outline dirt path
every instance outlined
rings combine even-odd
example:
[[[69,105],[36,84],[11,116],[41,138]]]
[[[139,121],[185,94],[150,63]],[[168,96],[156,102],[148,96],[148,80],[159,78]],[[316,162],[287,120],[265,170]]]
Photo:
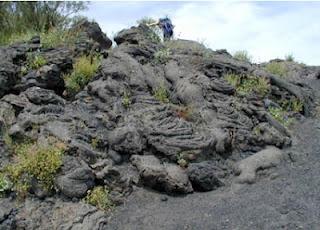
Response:
[[[284,151],[286,158],[277,168],[265,171],[265,175],[261,175],[257,183],[250,185],[244,185],[240,186],[235,184],[212,192],[204,193],[196,193],[183,197],[170,197],[150,191],[138,190],[130,198],[127,203],[119,208],[111,217],[108,229],[130,230],[155,229],[164,229],[168,230],[185,229],[268,229],[320,229],[320,124],[319,120],[307,119],[295,128],[292,147]]]

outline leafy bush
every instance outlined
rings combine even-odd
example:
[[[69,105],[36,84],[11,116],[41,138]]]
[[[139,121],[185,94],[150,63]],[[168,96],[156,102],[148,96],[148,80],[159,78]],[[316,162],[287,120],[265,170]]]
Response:
[[[45,58],[39,54],[28,54],[27,59],[27,68],[32,69],[38,69],[43,66],[47,64],[47,62]]]
[[[62,164],[62,158],[64,147],[57,144],[46,147],[40,146],[34,143],[21,143],[23,144],[16,145],[14,151],[15,155],[15,162],[6,166],[4,172],[7,177],[12,181],[13,185],[13,189],[19,194],[23,196],[27,193],[31,185],[31,181],[33,178],[37,180],[40,185],[46,190],[50,191],[53,187],[54,181],[54,177],[57,172]]]
[[[163,103],[169,103],[169,94],[167,90],[166,89],[163,84],[156,88],[153,93],[155,98],[159,101]]]
[[[85,202],[92,205],[96,206],[98,209],[106,211],[111,209],[113,206],[112,201],[111,201],[109,196],[109,192],[106,187],[100,186],[96,186],[98,187],[93,188],[93,190],[89,190],[87,195],[84,199]]]
[[[164,48],[162,49],[161,49],[154,54],[154,60],[156,63],[163,64],[167,63],[169,61],[170,53],[170,49],[168,48]]]
[[[98,69],[100,65],[100,56],[83,56],[79,58],[78,58],[74,64],[72,73],[64,76],[67,92],[72,95],[78,92],[88,84],[89,82],[94,76]]]
[[[251,76],[232,74],[228,74],[224,76],[225,80],[236,89],[236,92],[241,95],[247,95],[253,93],[255,93],[263,97],[267,95],[269,93],[270,89],[270,84],[268,80],[266,78],[262,77]]]
[[[250,62],[252,61],[252,57],[249,55],[247,51],[243,50],[241,51],[236,51],[233,56],[235,59],[246,62]]]
[[[277,75],[281,77],[286,77],[288,73],[288,70],[284,63],[278,62],[272,62],[268,63],[265,67],[266,71],[267,71],[275,75]]]

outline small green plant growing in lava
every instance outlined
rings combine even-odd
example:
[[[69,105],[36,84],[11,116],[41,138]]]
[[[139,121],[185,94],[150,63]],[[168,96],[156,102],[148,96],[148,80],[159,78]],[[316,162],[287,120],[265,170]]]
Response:
[[[159,50],[154,54],[154,61],[159,64],[164,64],[168,62],[170,57],[170,49],[168,48],[163,48]]]
[[[236,59],[241,61],[248,62],[250,63],[252,59],[250,55],[249,55],[247,51],[243,50],[239,51],[236,51],[233,56]]]
[[[20,196],[24,197],[27,193],[31,185],[32,179],[36,179],[40,186],[44,189],[48,191],[53,190],[54,179],[55,175],[61,166],[62,164],[62,157],[64,150],[64,146],[60,145],[53,145],[46,147],[40,146],[35,143],[27,142],[25,143],[18,144],[14,146],[15,161],[4,168],[3,173],[13,184],[13,190],[17,192]]]
[[[85,202],[91,205],[95,206],[99,209],[105,211],[112,209],[113,205],[112,201],[111,201],[109,196],[109,192],[107,188],[102,186],[98,186],[96,187],[95,187],[91,190],[88,191],[87,195],[84,199]]]
[[[224,76],[225,80],[236,89],[236,92],[241,95],[247,95],[253,93],[255,93],[263,97],[267,95],[269,93],[270,89],[270,84],[268,80],[266,78],[262,77],[251,76],[243,75],[232,74],[228,74]]]
[[[284,63],[278,62],[272,62],[268,63],[265,67],[266,71],[267,71],[275,75],[277,75],[281,77],[287,77],[288,73],[288,70]]]
[[[30,69],[36,69],[34,70],[38,69],[43,66],[47,64],[47,61],[46,60],[42,55],[38,54],[28,54],[27,59],[27,68]]]
[[[73,72],[64,76],[67,92],[72,95],[78,92],[85,87],[94,76],[98,69],[100,65],[100,56],[97,56],[91,55],[89,56],[82,56],[76,60],[76,61],[73,66]]]
[[[161,84],[160,86],[155,89],[153,93],[155,98],[159,101],[163,103],[169,103],[169,94],[164,85],[165,84]]]
[[[132,102],[130,93],[126,91],[125,91],[122,97],[122,104],[125,108],[129,108],[129,106],[130,106]]]

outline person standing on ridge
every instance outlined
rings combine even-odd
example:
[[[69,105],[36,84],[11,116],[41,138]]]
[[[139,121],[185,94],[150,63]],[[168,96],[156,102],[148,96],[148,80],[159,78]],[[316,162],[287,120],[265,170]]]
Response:
[[[147,24],[147,26],[159,26],[161,30],[162,28],[164,40],[170,40],[172,38],[173,34],[173,29],[174,27],[171,21],[168,17],[164,17],[166,18],[160,18],[158,21],[158,22]]]

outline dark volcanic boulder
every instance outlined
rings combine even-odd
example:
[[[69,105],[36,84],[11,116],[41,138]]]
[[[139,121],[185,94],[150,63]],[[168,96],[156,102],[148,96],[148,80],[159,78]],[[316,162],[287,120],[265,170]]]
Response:
[[[103,33],[101,29],[98,24],[99,23],[94,22],[90,22],[86,20],[83,20],[76,25],[74,29],[80,29],[80,30],[85,32],[88,38],[91,39],[99,44],[99,47],[102,49],[109,49],[112,45],[112,41],[107,37],[105,33]]]
[[[41,88],[54,90],[58,95],[62,94],[65,88],[65,84],[61,74],[60,70],[57,65],[54,64],[50,65],[46,65],[40,68],[39,70],[30,72],[26,75],[22,77],[21,82],[20,84],[15,87],[21,91],[23,91],[28,88],[33,86],[37,86]]]
[[[94,186],[94,175],[90,168],[84,164],[79,162],[75,158],[69,157],[65,157],[64,164],[62,170],[62,175],[57,177],[56,182],[57,187],[62,193],[68,197],[73,198],[73,197],[77,198],[81,198],[86,195],[88,190]]]
[[[217,189],[219,187],[224,185],[224,183],[219,180],[217,174],[218,172],[222,170],[218,168],[212,163],[208,162],[203,162],[199,163],[193,163],[189,165],[187,173],[194,189],[194,190],[203,192],[205,191],[209,191]]]
[[[164,191],[170,194],[175,193],[189,193],[193,191],[193,190],[186,174],[183,169],[176,165],[172,164],[161,164],[160,160],[153,156],[152,155],[148,156],[143,156],[135,155],[131,157],[132,164],[136,166],[138,170],[143,184],[147,186],[155,189],[160,191]]]
[[[16,83],[17,81],[18,80],[16,70],[16,66],[12,63],[4,60],[7,58],[0,55],[0,97],[1,97],[10,91]]]
[[[114,37],[114,41],[119,45],[123,43],[130,44],[141,44],[146,42],[147,41],[151,41],[149,36],[152,31],[147,26],[143,25],[139,25],[138,27],[131,27],[130,29],[126,29],[122,30]]]

